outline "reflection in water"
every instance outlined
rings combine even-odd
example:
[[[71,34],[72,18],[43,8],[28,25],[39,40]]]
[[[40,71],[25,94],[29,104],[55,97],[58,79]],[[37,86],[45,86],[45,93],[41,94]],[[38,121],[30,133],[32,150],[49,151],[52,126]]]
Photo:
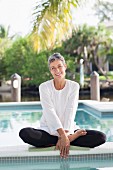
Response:
[[[70,165],[68,161],[64,161],[60,163],[60,170],[66,170],[70,169]]]
[[[28,126],[34,127],[35,128],[39,127],[39,121],[41,117],[42,113],[43,112],[27,111],[16,111],[10,112],[6,111],[8,112],[0,112],[0,131],[1,133],[6,132],[16,131],[21,128]],[[105,119],[96,118],[84,111],[78,110],[75,119],[76,123],[80,128],[87,129],[94,129],[102,131],[107,135],[107,141],[113,141],[113,121],[112,117],[111,119],[103,118]]]
[[[18,130],[16,129],[19,127],[31,126],[38,127],[39,125],[39,121],[42,114],[41,112],[21,112],[17,111],[19,112],[14,112],[0,113],[0,132],[6,132]]]
[[[77,126],[78,124],[80,128],[87,129],[93,129],[101,131],[105,133],[107,137],[107,141],[109,141],[109,142],[113,141],[113,118],[107,119],[109,118],[105,118],[103,119],[95,117],[87,113],[88,112],[81,110],[83,111],[79,110],[81,111],[78,110],[76,115],[75,120],[77,124]]]
[[[11,130],[12,130],[11,119],[10,121],[11,115],[10,113],[4,114],[6,113],[0,113],[0,132],[7,132]]]
[[[96,118],[91,115],[90,115],[85,111],[81,110],[83,111],[79,110],[78,109],[75,120],[78,126],[79,124],[80,128],[87,129],[93,128],[94,129],[98,127],[99,130],[100,126],[100,120]]]
[[[56,162],[54,162],[54,165],[52,162],[52,161],[48,163],[47,161],[45,170],[50,170],[51,165],[52,163],[53,165],[52,170],[102,170],[102,169],[104,170],[104,168],[107,170],[106,166],[107,168],[110,163],[111,167],[110,165],[111,169],[113,167],[113,163],[111,159],[111,161],[107,160],[106,161],[104,160],[88,160],[86,157],[86,160],[82,161],[78,160],[80,161],[67,159],[63,160],[63,159]],[[45,167],[43,162],[42,164],[41,162],[42,166],[44,166]],[[49,166],[50,164],[50,168]],[[40,167],[39,169],[41,169]]]
[[[16,168],[19,170],[23,170],[21,169],[28,170],[98,170],[102,169],[104,170],[104,168],[95,168],[98,167],[97,162],[95,166],[96,167],[91,166],[90,167],[91,163],[90,161],[90,166],[88,162],[87,161],[87,165],[85,165],[86,163],[84,165],[84,162],[79,163],[79,166],[78,163],[73,161],[74,162],[70,161],[58,161],[54,162],[50,161],[51,162],[43,162],[43,163],[41,162],[30,164],[30,161],[28,164],[26,161],[24,165],[22,162],[21,166],[15,165],[11,165],[11,170],[15,170]],[[8,166],[9,167],[6,163],[6,165],[1,167],[0,165],[0,169],[5,170],[7,169],[8,170]],[[18,166],[18,168],[16,167]]]
[[[1,132],[5,132],[8,131],[8,128],[9,130],[12,129],[11,123],[10,120],[1,120],[0,123],[0,130]]]

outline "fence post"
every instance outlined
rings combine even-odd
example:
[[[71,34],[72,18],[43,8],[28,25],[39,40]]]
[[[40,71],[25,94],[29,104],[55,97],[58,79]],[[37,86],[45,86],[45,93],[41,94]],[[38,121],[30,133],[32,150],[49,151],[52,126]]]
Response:
[[[84,86],[84,63],[83,65],[84,60],[82,59],[80,59],[80,85],[82,89]]]
[[[11,78],[11,91],[12,101],[15,102],[20,102],[21,100],[21,77],[16,73],[12,75]]]
[[[91,100],[95,100],[100,101],[100,86],[99,79],[99,75],[95,70],[93,73],[92,71],[90,82],[90,90]]]

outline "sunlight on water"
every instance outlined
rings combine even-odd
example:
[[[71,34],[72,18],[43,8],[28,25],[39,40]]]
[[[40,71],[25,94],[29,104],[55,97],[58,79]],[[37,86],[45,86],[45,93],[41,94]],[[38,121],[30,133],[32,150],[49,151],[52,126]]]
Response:
[[[0,140],[1,138],[0,142],[0,146],[11,146],[16,145],[23,144],[23,143],[19,137],[18,135],[21,128],[28,127],[32,127],[36,128],[39,127],[39,120],[41,116],[42,113],[40,112],[34,112],[30,111],[24,112],[19,111],[15,112],[9,112],[5,111],[7,112],[0,112]],[[7,141],[8,138],[8,143]]]

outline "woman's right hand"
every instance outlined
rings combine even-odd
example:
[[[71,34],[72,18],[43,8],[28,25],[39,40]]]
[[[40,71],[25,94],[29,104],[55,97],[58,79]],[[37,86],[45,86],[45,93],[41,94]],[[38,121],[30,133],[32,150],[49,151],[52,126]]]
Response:
[[[55,150],[60,150],[61,142],[60,138],[59,137],[55,147]]]

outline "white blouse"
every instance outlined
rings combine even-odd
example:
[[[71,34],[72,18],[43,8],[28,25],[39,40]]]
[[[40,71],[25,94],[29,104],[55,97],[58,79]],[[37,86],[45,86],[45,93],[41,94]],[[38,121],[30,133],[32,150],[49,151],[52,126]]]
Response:
[[[69,80],[66,79],[66,83],[64,88],[61,90],[57,90],[55,89],[53,80],[50,80],[43,83],[39,86],[40,99],[43,111],[43,113],[40,122],[40,129],[44,130],[50,134],[53,135],[58,136],[58,134],[57,129],[62,128],[65,130],[68,130],[70,134],[74,133],[74,130],[77,129],[76,124],[74,121],[77,109],[78,104],[79,88],[79,84],[76,82]]]

